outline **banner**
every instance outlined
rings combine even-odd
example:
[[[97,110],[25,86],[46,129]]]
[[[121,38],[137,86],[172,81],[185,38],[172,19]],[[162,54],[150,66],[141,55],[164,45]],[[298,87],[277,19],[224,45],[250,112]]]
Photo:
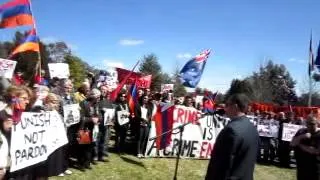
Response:
[[[173,91],[174,87],[174,84],[162,84],[161,87],[161,92],[163,92],[167,91],[167,92],[171,90]]]
[[[76,124],[80,122],[80,108],[79,104],[73,104],[69,105],[65,105],[63,106],[64,118],[64,122],[66,125],[68,127],[74,124]]]
[[[173,123],[173,128],[177,127],[182,124],[190,122],[190,124],[186,125],[182,136],[182,140],[181,157],[197,158],[204,159],[209,159],[215,142],[216,138],[220,132],[227,124],[229,120],[227,118],[216,115],[207,115],[199,119],[201,113],[197,109],[183,106],[175,106],[174,112]],[[180,133],[174,134],[175,130],[171,136],[171,142],[169,146],[162,150],[157,150],[156,145],[156,140],[148,141],[145,156],[154,157],[158,156],[169,157],[175,157],[178,151],[179,139]],[[156,122],[152,121],[149,137],[149,139],[156,136],[156,130],[155,123]]]
[[[69,78],[70,74],[69,69],[69,65],[65,63],[49,63],[48,65],[50,76],[51,79],[55,77],[56,77],[60,79],[62,79]]]
[[[299,129],[303,128],[303,126],[299,125],[284,123],[283,125],[282,140],[285,141],[291,141],[292,139],[295,135]]]
[[[115,109],[111,109],[110,107],[110,109],[106,108],[102,109],[104,110],[104,125],[110,125],[113,119],[114,119],[115,113]]]
[[[10,171],[13,172],[18,170],[38,163],[46,160],[50,154],[60,147],[68,143],[68,141],[62,119],[60,115],[55,111],[50,112],[36,113],[26,112],[22,113],[21,120],[18,124],[14,125],[12,129],[11,146],[10,150],[11,158],[11,167]]]
[[[278,121],[266,119],[262,119],[258,120],[257,128],[259,135],[259,136],[264,137],[273,137],[277,138],[278,136],[279,125]]]
[[[10,60],[6,59],[1,59],[0,57],[0,76],[6,78],[10,79],[14,76],[13,75],[17,62],[15,61]]]
[[[144,76],[143,74],[135,72],[132,72],[131,76],[130,76],[126,82],[127,85],[130,85],[134,83],[137,78],[137,84],[138,88],[150,88],[151,83],[152,75],[150,75]],[[132,71],[120,68],[116,68],[116,69],[118,76],[118,81],[120,82]]]

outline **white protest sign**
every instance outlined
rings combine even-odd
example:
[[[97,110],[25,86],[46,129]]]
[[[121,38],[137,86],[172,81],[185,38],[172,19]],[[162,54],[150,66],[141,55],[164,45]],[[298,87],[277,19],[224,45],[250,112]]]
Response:
[[[278,121],[276,121],[272,119],[260,119],[258,122],[257,126],[257,130],[259,134],[259,136],[264,137],[278,137],[279,124]]]
[[[115,113],[115,109],[111,108],[113,109],[109,108],[109,109],[107,108],[102,109],[104,110],[104,125],[110,125],[111,121],[114,119]]]
[[[15,61],[10,60],[6,59],[1,59],[0,57],[0,76],[3,77],[10,79],[13,77],[13,73],[15,69],[17,62]]]
[[[65,126],[64,128],[63,120],[60,114],[56,111],[51,111],[53,112],[46,112],[51,114],[51,125],[49,129],[47,129],[48,139],[48,149],[49,155],[57,149],[62,146],[68,143],[68,139],[66,133]]]
[[[174,88],[174,84],[162,84],[161,87],[161,91],[163,92],[172,90],[172,92]]]
[[[68,127],[74,124],[76,124],[80,122],[80,109],[79,104],[70,104],[72,105],[67,105],[63,106],[64,118],[64,122],[66,125]]]
[[[69,65],[65,63],[49,63],[48,66],[51,79],[55,77],[62,79],[67,78],[69,78],[70,74],[69,69]]]
[[[283,125],[282,140],[285,141],[291,141],[292,139],[295,135],[299,129],[303,128],[303,126],[299,125],[284,123]]]
[[[129,112],[124,110],[122,111],[117,111],[117,116],[118,122],[120,126],[125,124],[129,122],[128,113]]]
[[[196,104],[202,104],[202,103],[204,96],[197,95],[195,99]]]
[[[186,123],[191,123],[184,127],[184,130],[182,136],[182,140],[181,157],[190,158],[210,159],[211,152],[214,146],[216,138],[222,129],[226,126],[229,121],[228,119],[221,116],[212,115],[208,115],[204,116],[199,119],[201,113],[197,109],[183,106],[175,106],[173,113],[173,128]],[[157,140],[149,141],[148,140],[145,156],[153,157],[158,156],[171,157],[175,157],[177,153],[179,144],[179,139],[180,133],[176,134],[171,134],[170,138],[171,140],[169,144],[166,148],[158,150],[157,147]],[[154,137],[158,135],[156,129],[156,122],[152,120],[151,127],[149,137],[150,138]],[[171,118],[163,112],[162,117]],[[164,121],[162,128],[166,126],[163,125],[168,121]],[[161,142],[163,140],[159,139]]]
[[[103,85],[104,85],[111,89],[116,89],[118,85],[118,74],[115,68],[111,68],[111,67],[107,69],[104,74],[100,74],[98,78],[97,79],[97,87],[99,87]]]
[[[43,161],[47,159],[50,154],[57,149],[68,142],[61,117],[57,112],[54,111],[52,112],[35,113],[27,112],[22,113],[21,120],[18,124],[14,125],[12,129],[11,146],[10,150],[11,158],[11,167],[10,171],[13,172],[18,170],[38,163]]]

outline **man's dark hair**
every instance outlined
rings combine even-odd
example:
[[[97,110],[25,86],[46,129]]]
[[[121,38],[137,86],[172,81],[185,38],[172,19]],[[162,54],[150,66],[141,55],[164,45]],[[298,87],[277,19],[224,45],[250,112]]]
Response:
[[[245,113],[246,112],[247,112],[250,101],[248,97],[243,93],[238,93],[230,95],[228,99],[227,98],[227,103],[234,104],[236,104],[241,112]]]

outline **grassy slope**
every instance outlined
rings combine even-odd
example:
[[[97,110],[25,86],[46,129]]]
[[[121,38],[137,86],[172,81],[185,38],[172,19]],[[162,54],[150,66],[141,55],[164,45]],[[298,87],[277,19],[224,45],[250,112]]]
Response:
[[[172,179],[174,173],[175,163],[175,159],[161,158],[157,158],[139,159],[133,156],[129,155],[119,156],[115,154],[111,154],[109,158],[110,162],[104,163],[100,163],[94,167],[93,165],[93,170],[89,170],[84,173],[77,170],[72,169],[74,173],[73,175],[62,178],[56,177],[51,179],[55,179],[60,180],[64,179],[77,180],[87,179],[92,180],[108,179],[117,180],[128,179],[133,180],[137,179],[138,180],[144,179],[149,180],[165,180]],[[191,180],[204,179],[208,162],[207,160],[190,160],[184,159],[180,161],[178,173],[178,179],[189,179]],[[278,168],[273,166],[265,166],[257,165],[255,171],[255,180],[291,180],[295,179],[295,170],[285,169]]]

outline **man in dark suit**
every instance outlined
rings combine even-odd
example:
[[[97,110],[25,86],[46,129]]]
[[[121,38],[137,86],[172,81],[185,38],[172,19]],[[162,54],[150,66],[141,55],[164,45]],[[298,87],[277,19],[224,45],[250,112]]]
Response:
[[[207,171],[206,180],[253,180],[253,176],[254,168],[258,151],[259,137],[257,130],[254,126],[245,115],[248,107],[249,101],[248,97],[244,94],[233,94],[227,99],[225,111],[227,116],[230,117],[231,121],[220,133],[218,136],[213,150],[212,149],[211,157]]]

